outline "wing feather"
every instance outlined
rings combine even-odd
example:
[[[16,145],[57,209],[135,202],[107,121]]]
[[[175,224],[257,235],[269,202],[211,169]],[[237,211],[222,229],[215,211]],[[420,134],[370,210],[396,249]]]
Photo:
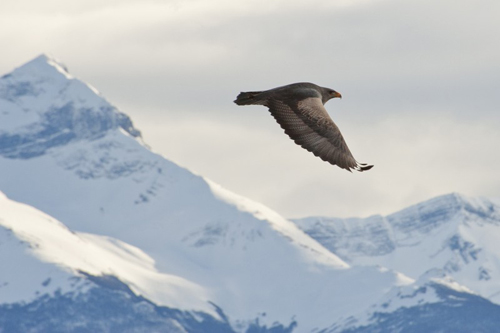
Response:
[[[284,130],[287,135],[296,143],[320,158],[332,164],[348,170],[354,169],[360,171],[368,170],[372,166],[363,166],[355,160],[346,143],[340,131],[328,114],[320,98],[314,97],[310,97],[297,102],[286,103],[283,101],[275,99],[270,99],[267,105],[272,115]]]

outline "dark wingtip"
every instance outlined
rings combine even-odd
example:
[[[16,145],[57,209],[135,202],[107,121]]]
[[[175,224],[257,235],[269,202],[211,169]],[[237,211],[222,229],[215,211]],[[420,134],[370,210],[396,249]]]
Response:
[[[360,172],[367,171],[371,169],[375,165],[368,165],[363,163],[359,163],[354,169]]]
[[[371,169],[371,167],[372,169],[374,165],[367,165],[360,167],[360,171],[366,171]]]

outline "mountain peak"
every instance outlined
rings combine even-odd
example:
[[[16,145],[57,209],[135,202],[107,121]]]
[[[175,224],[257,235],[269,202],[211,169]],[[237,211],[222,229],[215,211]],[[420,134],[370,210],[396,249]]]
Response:
[[[435,229],[440,226],[454,221],[459,224],[471,220],[476,220],[472,216],[479,217],[487,221],[491,219],[499,219],[500,213],[495,211],[495,205],[490,200],[483,198],[470,198],[464,195],[457,193],[451,193],[436,197],[426,201],[417,204],[387,216],[387,220],[397,229],[416,230],[425,233]]]
[[[30,158],[44,154],[48,149],[66,144],[75,140],[94,139],[103,136],[110,130],[121,129],[134,137],[140,137],[140,133],[133,125],[129,117],[121,112],[107,101],[96,89],[69,74],[67,68],[59,61],[52,57],[42,54],[0,78],[0,156],[11,158]]]
[[[15,69],[13,73],[6,75],[41,77],[51,77],[63,75],[62,76],[67,79],[71,79],[74,78],[70,75],[66,66],[61,62],[55,58],[45,54],[41,54],[32,60],[19,67]]]

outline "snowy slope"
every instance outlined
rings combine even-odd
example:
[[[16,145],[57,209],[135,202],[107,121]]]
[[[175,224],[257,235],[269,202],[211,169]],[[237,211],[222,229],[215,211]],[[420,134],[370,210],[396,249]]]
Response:
[[[326,326],[340,318],[348,316],[377,301],[391,287],[412,282],[396,273],[375,268],[349,269],[348,265],[301,231],[291,222],[264,206],[225,190],[216,184],[192,173],[153,153],[141,142],[139,132],[133,128],[130,119],[104,100],[96,90],[71,76],[59,62],[46,56],[41,56],[0,79],[0,97],[3,101],[0,123],[6,125],[0,133],[0,189],[11,199],[29,204],[57,219],[73,230],[116,238],[140,249],[154,262],[154,268],[167,282],[180,276],[178,283],[188,290],[199,290],[199,299],[188,297],[178,307],[209,311],[198,303],[207,299],[221,307],[237,327],[245,328],[258,317],[259,324],[271,326],[277,322],[287,326],[295,322],[303,329]],[[168,295],[169,287],[157,282],[143,286],[123,272],[113,271],[119,278],[136,286],[138,291],[160,305],[172,306]],[[372,284],[354,285],[351,281],[368,277]],[[354,290],[363,292],[353,297]]]
[[[465,333],[472,332],[497,332],[500,322],[499,312],[500,306],[489,301],[471,292],[465,287],[458,284],[443,271],[431,270],[419,278],[415,283],[390,290],[383,301],[371,307],[363,316],[337,323],[324,330],[324,332],[361,333],[386,332],[429,332],[441,333],[445,332],[454,333],[461,332]]]
[[[440,269],[460,283],[477,293],[500,304],[500,206],[497,200],[482,198],[470,198],[457,194],[451,194],[432,199],[387,216],[374,216],[364,219],[342,219],[319,217],[313,217],[295,221],[300,228],[352,265],[369,265],[378,264],[401,272],[415,279],[431,269]]]
[[[180,277],[159,273],[154,267],[153,259],[137,248],[112,238],[84,233],[72,232],[57,220],[27,205],[11,201],[0,192],[0,232],[1,242],[0,261],[2,269],[0,284],[0,298],[3,303],[27,302],[32,301],[44,294],[53,295],[57,291],[64,293],[75,291],[85,292],[90,284],[78,278],[83,276],[80,272],[96,276],[111,275],[119,277],[121,281],[132,287],[133,291],[155,302],[184,310],[195,310],[202,311],[218,316],[214,309],[208,302],[210,296],[202,287]]]
[[[325,328],[334,331],[372,325],[386,325],[377,316],[388,304],[403,304],[412,309],[428,304],[440,307],[446,312],[447,296],[457,291],[442,281],[427,280],[416,283],[402,274],[380,267],[352,267],[271,209],[235,194],[151,152],[141,141],[140,134],[128,117],[109,103],[93,88],[70,75],[64,66],[53,59],[43,55],[0,78],[0,189],[11,199],[35,207],[44,213],[3,198],[5,210],[0,211],[0,219],[10,252],[2,251],[0,264],[13,270],[4,277],[4,293],[14,302],[25,304],[45,291],[57,298],[66,291],[85,290],[92,279],[80,279],[82,285],[69,282],[76,276],[113,276],[121,288],[130,291],[115,297],[114,306],[124,300],[135,300],[139,303],[152,302],[155,314],[166,312],[165,307],[212,315],[204,321],[228,331],[244,331],[255,326],[277,330],[306,332]],[[109,298],[107,288],[91,303],[95,306]],[[0,304],[0,319],[12,317],[11,309]],[[188,325],[197,325],[197,321],[184,312],[180,318]],[[126,311],[135,315],[144,313],[133,302]],[[13,282],[27,270],[33,270],[29,280]],[[426,292],[410,292],[409,296],[400,290],[420,290],[424,284]],[[498,308],[486,302],[485,307],[497,314]],[[467,300],[472,294],[462,290],[459,296]],[[19,267],[8,253],[17,253]],[[232,327],[224,326],[227,317]],[[390,310],[398,311],[402,307],[394,306]],[[21,317],[33,310],[27,308]],[[74,300],[71,295],[62,301]],[[87,302],[77,310],[86,309]],[[37,298],[34,307],[40,309]],[[208,331],[203,325],[199,331]]]
[[[5,331],[60,332],[233,332],[222,312],[207,300],[212,296],[202,287],[184,279],[157,271],[151,258],[139,249],[112,238],[70,231],[62,223],[31,207],[10,200],[0,193],[0,300],[0,329]],[[464,309],[481,305],[481,316],[468,316],[469,323],[454,319],[455,326],[462,328],[478,328],[473,320],[481,320],[486,332],[499,325],[500,308],[473,295],[466,289],[436,272],[422,278],[415,283],[399,275],[400,283],[387,290],[377,302],[368,307],[365,301],[373,298],[371,294],[380,294],[376,290],[384,279],[392,281],[394,274],[384,269],[355,268],[343,270],[348,274],[332,275],[335,283],[313,295],[317,302],[324,303],[326,298],[335,297],[334,308],[316,308],[315,316],[333,315],[338,311],[354,314],[334,321],[329,327],[323,327],[325,332],[395,331],[394,327],[405,326],[405,320],[397,319],[410,316],[416,329],[429,328],[429,323],[456,311],[457,307]],[[267,332],[266,328],[254,326],[262,323],[260,318],[249,327],[249,331]],[[430,306],[433,312],[416,317],[414,312]],[[270,327],[270,332],[289,332],[288,328],[276,326]],[[300,331],[312,331],[300,323],[290,326]],[[169,304],[170,309],[157,307],[153,304]],[[195,310],[193,314],[172,309]],[[439,323],[432,324],[434,328],[442,327]],[[298,301],[296,295],[288,301]],[[235,329],[239,331],[237,323],[233,323]],[[308,286],[309,291],[316,290]]]

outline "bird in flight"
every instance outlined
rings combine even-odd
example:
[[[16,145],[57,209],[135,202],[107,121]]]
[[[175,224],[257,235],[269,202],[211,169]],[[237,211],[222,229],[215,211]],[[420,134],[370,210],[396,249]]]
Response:
[[[284,131],[294,142],[325,161],[351,172],[352,169],[360,172],[370,170],[374,166],[357,162],[350,151],[339,129],[328,114],[324,106],[327,101],[337,97],[341,98],[341,94],[331,89],[318,86],[312,83],[296,83],[264,91],[241,92],[234,102],[238,105],[262,105],[268,107],[271,114],[284,130]]]

